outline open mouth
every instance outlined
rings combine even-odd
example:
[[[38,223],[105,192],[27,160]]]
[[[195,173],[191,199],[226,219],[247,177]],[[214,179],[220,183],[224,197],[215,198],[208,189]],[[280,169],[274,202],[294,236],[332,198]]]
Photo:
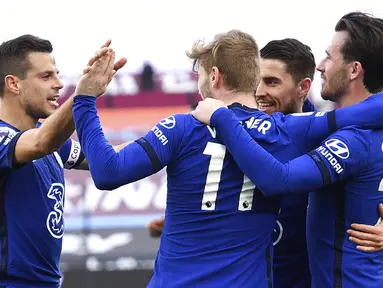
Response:
[[[55,96],[55,97],[48,98],[48,102],[54,107],[57,108],[59,105],[58,101],[57,103],[58,97]]]
[[[259,102],[257,103],[258,105],[258,109],[262,111],[270,109],[272,107],[274,107],[274,104],[269,102]]]

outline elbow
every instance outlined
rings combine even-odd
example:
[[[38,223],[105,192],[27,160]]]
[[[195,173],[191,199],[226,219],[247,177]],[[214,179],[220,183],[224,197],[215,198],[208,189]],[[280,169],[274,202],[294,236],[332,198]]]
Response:
[[[50,141],[44,137],[41,137],[40,133],[36,133],[34,138],[33,140],[33,144],[32,144],[36,153],[42,157],[46,155],[52,154],[54,152],[60,149],[61,145],[57,145],[59,144],[54,142],[56,141]]]
[[[130,182],[123,181],[123,182],[118,178],[120,177],[116,177],[116,173],[103,170],[98,171],[90,170],[93,181],[96,188],[100,190],[109,191],[114,190],[124,185],[129,183]]]
[[[61,147],[59,146],[57,147],[53,145],[49,145],[43,141],[39,140],[35,140],[33,146],[35,151],[39,158],[40,158],[53,153],[59,149]]]
[[[121,186],[117,184],[112,182],[111,181],[112,178],[104,177],[106,176],[100,177],[96,177],[92,176],[95,187],[100,190],[109,191],[114,190],[120,187]]]

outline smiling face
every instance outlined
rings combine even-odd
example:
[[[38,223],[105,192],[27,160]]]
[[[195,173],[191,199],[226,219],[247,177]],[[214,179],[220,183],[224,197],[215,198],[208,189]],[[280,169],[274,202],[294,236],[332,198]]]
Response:
[[[286,65],[283,61],[272,59],[261,59],[261,79],[256,91],[256,100],[258,107],[258,109],[268,114],[271,114],[275,112],[281,112],[286,114],[291,113],[298,112],[300,107],[302,106],[302,96],[299,92],[300,83],[296,84],[291,74],[287,72]]]
[[[53,57],[50,53],[38,52],[28,53],[27,59],[28,63],[28,70],[24,79],[18,79],[20,85],[19,90],[20,91],[18,96],[22,105],[30,116],[36,119],[41,119],[46,118],[54,112],[59,106],[57,102],[59,95],[59,90],[64,87],[58,76],[58,71]]]

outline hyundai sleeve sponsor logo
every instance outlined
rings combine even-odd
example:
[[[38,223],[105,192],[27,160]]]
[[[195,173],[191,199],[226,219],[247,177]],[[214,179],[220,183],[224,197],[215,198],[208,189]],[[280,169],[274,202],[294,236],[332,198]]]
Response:
[[[174,116],[170,116],[170,117],[163,119],[159,122],[160,125],[167,129],[171,129],[175,127],[176,121]]]
[[[350,153],[348,148],[346,144],[340,140],[336,139],[330,139],[325,142],[326,147],[336,156],[342,159],[347,159],[350,155]]]

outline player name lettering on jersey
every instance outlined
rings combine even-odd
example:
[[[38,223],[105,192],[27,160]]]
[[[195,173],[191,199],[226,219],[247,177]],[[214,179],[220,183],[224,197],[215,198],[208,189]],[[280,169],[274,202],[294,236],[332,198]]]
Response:
[[[216,138],[216,132],[215,128],[209,127],[211,126],[206,126],[208,129],[210,133],[213,138]]]
[[[9,127],[0,127],[0,142],[3,142],[4,145],[7,145],[18,132],[17,132],[13,129]]]
[[[332,155],[332,154],[329,150],[322,146],[321,146],[316,149],[319,153],[320,153],[327,159],[330,164],[335,170],[337,174],[339,174],[343,172],[343,169],[339,163],[335,156]]]
[[[271,122],[267,120],[260,119],[254,118],[256,117],[251,117],[249,120],[245,121],[245,123],[248,129],[257,129],[259,133],[260,132],[265,135],[267,131],[271,128]]]
[[[162,144],[164,146],[168,143],[168,139],[167,138],[160,129],[156,126],[155,126],[150,130],[153,131],[155,135]]]

